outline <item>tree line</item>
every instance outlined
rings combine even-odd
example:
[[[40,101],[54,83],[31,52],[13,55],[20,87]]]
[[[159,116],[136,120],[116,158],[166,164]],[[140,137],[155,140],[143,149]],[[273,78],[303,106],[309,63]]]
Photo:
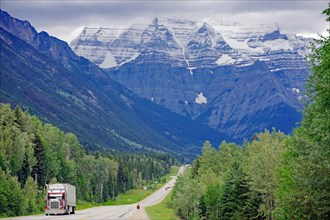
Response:
[[[50,124],[45,124],[36,116],[31,116],[28,111],[24,111],[18,106],[12,110],[10,104],[0,104],[0,217],[24,215],[41,211],[44,207],[46,184],[58,182],[74,184],[77,189],[77,200],[99,203],[114,198],[120,193],[130,189],[142,187],[169,172],[171,165],[176,164],[177,160],[167,154],[154,152],[137,154],[101,152],[86,152],[74,134],[64,132]]]
[[[171,205],[181,219],[277,219],[321,219],[330,219],[330,36],[322,37],[311,45],[312,54],[309,58],[312,66],[312,72],[306,84],[306,95],[307,99],[303,114],[303,120],[299,127],[295,129],[292,135],[288,136],[277,130],[265,131],[256,135],[251,141],[246,141],[241,147],[235,144],[223,142],[216,151],[209,142],[205,142],[201,156],[194,160],[190,174],[179,177],[171,199]],[[327,21],[330,22],[330,7],[323,12],[327,17]]]

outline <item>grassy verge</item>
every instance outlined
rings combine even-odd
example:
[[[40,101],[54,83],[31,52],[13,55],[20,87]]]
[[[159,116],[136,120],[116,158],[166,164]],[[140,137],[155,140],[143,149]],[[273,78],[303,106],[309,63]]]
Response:
[[[79,201],[81,200],[77,201],[76,208],[76,210],[82,210],[95,207],[100,206],[102,206],[102,204],[98,203],[94,203],[83,201]]]
[[[119,194],[116,199],[111,199],[102,204],[98,203],[90,203],[79,201],[77,203],[77,210],[81,210],[94,207],[105,205],[107,206],[116,205],[133,204],[138,202],[142,200],[150,195],[158,189],[162,187],[164,184],[170,180],[171,176],[175,176],[178,173],[179,167],[175,166],[172,166],[169,173],[164,176],[161,178],[162,182],[155,184],[149,184],[148,186],[148,190],[138,189],[132,189],[127,191],[127,192]]]
[[[173,193],[173,191],[171,191],[162,202],[154,206],[146,207],[146,211],[148,215],[151,220],[177,220],[180,219],[176,216],[175,211],[174,209],[168,207],[168,204],[170,200]],[[190,169],[186,169],[183,175],[190,175],[191,170]]]
[[[137,203],[150,195],[158,189],[162,187],[164,184],[170,180],[171,176],[175,176],[178,173],[179,167],[175,166],[172,166],[169,173],[164,176],[161,178],[162,182],[155,184],[149,184],[148,186],[148,190],[139,189],[135,189],[129,190],[127,192],[119,194],[119,195],[116,200],[109,200],[103,204],[106,205],[120,205]]]
[[[142,200],[154,192],[154,190],[152,189],[145,190],[141,189],[133,189],[123,193],[119,194],[115,200],[112,199],[107,201],[108,202],[103,203],[103,205],[117,205],[132,204],[138,202]]]
[[[169,181],[171,176],[173,176],[177,175],[178,171],[179,171],[179,167],[177,166],[173,166],[170,168],[170,172],[163,177],[164,178],[166,178],[166,182]]]
[[[169,208],[167,205],[170,200],[170,199],[173,192],[172,190],[162,202],[154,206],[146,207],[146,211],[148,215],[151,220],[177,220],[178,218],[175,214],[174,209]]]

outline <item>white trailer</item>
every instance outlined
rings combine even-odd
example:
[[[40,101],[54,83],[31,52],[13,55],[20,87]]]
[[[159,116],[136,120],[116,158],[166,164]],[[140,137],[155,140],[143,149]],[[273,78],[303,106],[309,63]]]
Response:
[[[58,183],[56,184],[51,184],[47,186],[47,193],[45,209],[45,213],[46,215],[53,214],[57,215],[58,214],[75,214],[76,204],[76,187],[70,184],[66,183]]]

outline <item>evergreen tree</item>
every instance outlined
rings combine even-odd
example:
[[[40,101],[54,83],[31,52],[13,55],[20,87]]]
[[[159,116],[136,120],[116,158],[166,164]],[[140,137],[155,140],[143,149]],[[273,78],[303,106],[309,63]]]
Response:
[[[28,160],[28,156],[26,153],[23,161],[23,164],[21,169],[18,173],[17,175],[21,186],[22,188],[25,185],[26,181],[31,174],[29,167]]]
[[[15,120],[14,120],[16,124],[17,124],[19,128],[22,132],[26,132],[27,130],[27,120],[25,114],[24,114],[19,106],[16,106],[14,110],[15,118]]]
[[[128,175],[127,170],[123,162],[119,162],[118,171],[117,179],[119,188],[120,193],[121,192],[125,192],[127,189],[128,178],[127,173]]]
[[[34,155],[36,159],[36,163],[34,167],[33,166],[32,174],[34,178],[38,178],[34,181],[37,181],[39,187],[43,187],[45,184],[46,164],[46,153],[45,148],[43,145],[40,137],[39,134],[35,134],[34,141],[33,139],[34,149]]]
[[[198,171],[200,167],[201,162],[201,158],[200,156],[196,156],[198,157],[193,161],[192,165],[192,169],[191,174],[193,179],[194,178],[198,176]]]
[[[304,111],[304,117],[300,128],[296,129],[292,141],[289,146],[289,151],[286,166],[282,174],[283,176],[282,181],[283,185],[279,193],[279,212],[282,219],[330,219],[330,125],[330,36],[322,37],[311,46],[312,52],[310,58],[312,66],[312,73],[307,82],[306,87],[307,95],[309,99]],[[323,12],[327,17],[326,21],[330,22],[330,3],[327,9]],[[330,35],[330,30],[327,31]]]
[[[220,208],[219,219],[252,219],[253,217],[258,216],[258,209],[259,205],[254,199],[249,196],[251,196],[251,192],[249,188],[248,183],[247,177],[243,171],[242,166],[243,160],[244,159],[240,157],[235,159],[232,163],[229,171],[226,178],[223,188],[223,192],[220,199],[219,203]]]
[[[74,134],[67,134],[49,124],[43,124],[36,115],[31,117],[26,111],[24,114],[18,106],[12,111],[9,104],[0,104],[0,216],[16,216],[22,214],[29,214],[34,213],[42,208],[44,204],[44,194],[38,193],[37,188],[42,189],[50,179],[50,183],[67,182],[76,185],[77,199],[92,202],[102,202],[107,200],[108,198],[117,196],[119,192],[123,192],[134,187],[134,183],[141,185],[145,181],[158,178],[168,172],[171,165],[175,164],[175,159],[167,154],[153,153],[149,153],[137,155],[126,153],[112,153],[99,152],[95,153],[96,157],[86,154],[83,148]],[[135,169],[135,174],[130,172]],[[20,127],[24,124],[24,128]]]

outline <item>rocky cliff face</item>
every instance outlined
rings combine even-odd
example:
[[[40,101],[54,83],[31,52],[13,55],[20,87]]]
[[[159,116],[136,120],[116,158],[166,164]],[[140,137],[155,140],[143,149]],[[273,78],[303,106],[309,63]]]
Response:
[[[250,138],[253,133],[274,127],[288,133],[300,119],[301,101],[304,82],[309,73],[309,68],[305,58],[309,39],[292,35],[282,34],[276,25],[270,26],[243,26],[215,21],[202,22],[167,19],[160,20],[156,18],[149,24],[134,25],[127,29],[85,28],[81,35],[70,44],[73,50],[78,54],[86,57],[101,67],[107,68],[111,77],[139,95],[182,115],[206,124],[239,139]]]

